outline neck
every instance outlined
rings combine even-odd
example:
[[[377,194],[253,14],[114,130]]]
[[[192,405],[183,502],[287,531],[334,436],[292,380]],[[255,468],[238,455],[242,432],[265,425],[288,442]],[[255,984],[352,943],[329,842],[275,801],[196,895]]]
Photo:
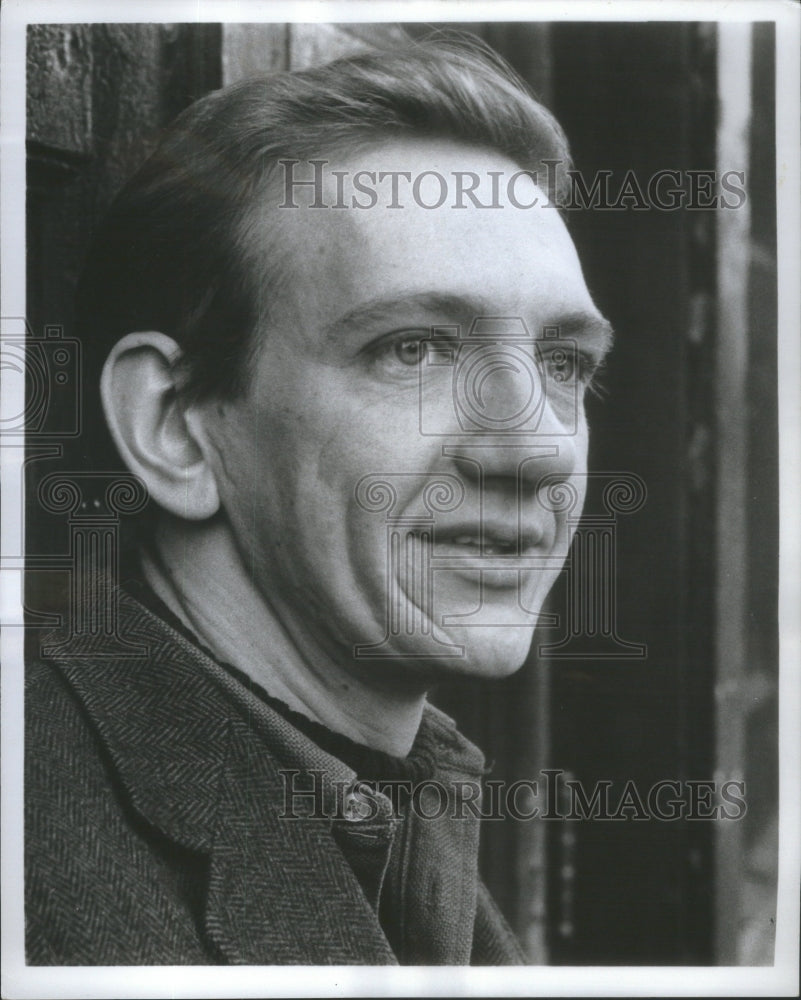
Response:
[[[398,757],[408,754],[418,730],[426,694],[420,686],[373,684],[353,663],[338,659],[316,648],[300,650],[274,610],[253,583],[246,570],[229,527],[222,520],[190,522],[164,516],[157,527],[152,545],[141,553],[144,578],[165,604],[220,660],[231,663],[293,709],[358,742]]]

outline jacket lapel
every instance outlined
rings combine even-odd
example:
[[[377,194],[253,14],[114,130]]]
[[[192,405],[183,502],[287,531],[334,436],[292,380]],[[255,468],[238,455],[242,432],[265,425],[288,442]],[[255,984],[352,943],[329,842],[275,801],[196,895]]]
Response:
[[[120,596],[120,626],[129,638],[148,644],[148,657],[104,658],[102,636],[78,659],[55,660],[85,707],[111,757],[121,783],[138,813],[173,841],[210,856],[205,915],[206,932],[227,962],[243,964],[389,964],[396,960],[356,878],[332,837],[329,819],[281,818],[284,787],[272,746],[224,692],[219,667],[174,630],[129,597]]]
[[[239,720],[232,727],[230,754],[220,787],[217,833],[213,849],[206,917],[208,931],[228,960],[235,963],[364,964],[392,964],[396,960],[354,875],[332,838],[328,819],[282,817],[284,785],[273,760],[255,742]]]

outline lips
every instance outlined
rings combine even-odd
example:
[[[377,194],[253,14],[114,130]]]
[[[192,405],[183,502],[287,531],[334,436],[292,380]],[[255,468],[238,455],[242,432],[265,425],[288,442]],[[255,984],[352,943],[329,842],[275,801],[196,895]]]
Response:
[[[544,532],[533,527],[520,528],[516,525],[493,522],[482,524],[460,524],[449,526],[436,526],[434,530],[434,551],[446,549],[468,556],[504,556],[513,557],[523,555],[541,546],[543,542]]]
[[[478,536],[460,535],[449,540],[449,544],[465,548],[471,554],[498,555],[505,555],[516,554],[516,547],[511,543],[499,540],[495,541],[485,538],[483,546]]]

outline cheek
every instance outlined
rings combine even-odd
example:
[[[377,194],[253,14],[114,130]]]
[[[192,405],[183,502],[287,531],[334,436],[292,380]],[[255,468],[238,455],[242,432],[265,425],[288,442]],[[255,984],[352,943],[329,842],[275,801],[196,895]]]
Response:
[[[223,506],[242,545],[252,548],[259,538],[263,541],[265,528],[287,529],[281,510],[287,495],[292,495],[294,484],[303,465],[297,444],[301,431],[300,423],[288,411],[277,408],[271,412],[257,406],[240,404],[226,410],[223,422],[214,428],[212,436],[214,444],[215,468]]]
[[[407,474],[427,471],[430,462],[431,440],[420,435],[418,396],[409,394],[393,397],[361,399],[357,392],[348,396],[344,395],[315,418],[315,467],[319,483],[334,487],[341,496],[343,491],[355,497],[356,486],[365,475]]]
[[[579,420],[575,440],[575,465],[574,472],[583,478],[580,484],[582,492],[582,500],[586,487],[586,476],[588,464],[588,456],[590,433],[589,427],[583,405],[582,405],[579,416]]]
[[[402,413],[387,414],[384,405],[363,405],[353,393],[327,385],[314,396],[306,392],[297,398],[292,409],[283,408],[264,421],[262,434],[249,436],[254,443],[254,464],[258,471],[253,502],[263,530],[270,536],[278,532],[292,533],[300,558],[320,563],[365,557],[375,546],[375,535],[385,533],[385,515],[360,505],[357,490],[366,477],[392,478],[400,494],[413,489],[413,477],[392,475],[399,471],[416,471],[425,465],[425,455],[420,454],[419,437],[410,432],[416,425],[416,410],[406,420]]]

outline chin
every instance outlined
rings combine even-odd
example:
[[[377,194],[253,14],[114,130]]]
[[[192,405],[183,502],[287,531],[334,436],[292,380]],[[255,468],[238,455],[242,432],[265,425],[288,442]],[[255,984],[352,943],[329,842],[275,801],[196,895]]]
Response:
[[[441,682],[461,677],[476,679],[502,679],[515,673],[522,667],[529,654],[534,630],[532,626],[504,626],[440,629],[436,629],[436,639],[430,633],[423,642],[420,636],[410,636],[395,642],[391,648],[385,647],[379,655],[372,656],[365,650],[355,662],[373,680],[380,677],[382,684],[418,685],[423,691]]]
[[[416,659],[411,649],[405,653],[409,666],[433,682],[460,677],[486,679],[502,679],[516,673],[525,663],[531,647],[534,629],[529,626],[484,627],[443,629],[438,631],[438,635],[450,645],[441,647],[444,653],[454,650],[450,655],[428,656],[429,648],[418,650]]]
[[[532,642],[534,630],[528,626],[504,626],[487,628],[459,629],[459,635],[451,638],[465,648],[463,657],[448,662],[449,674],[490,679],[494,678],[501,679],[517,672],[523,665],[528,657]]]

